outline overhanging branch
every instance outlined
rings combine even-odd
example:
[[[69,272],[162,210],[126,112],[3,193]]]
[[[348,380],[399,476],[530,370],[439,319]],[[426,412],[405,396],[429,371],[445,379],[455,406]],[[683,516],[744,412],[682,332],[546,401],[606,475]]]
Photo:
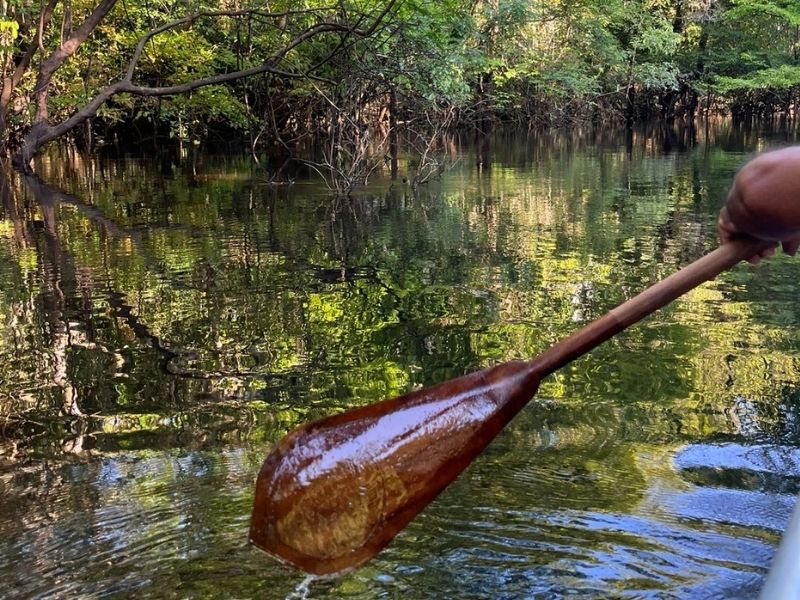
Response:
[[[337,6],[277,13],[255,9],[230,11],[201,11],[151,29],[138,41],[124,74],[120,80],[103,88],[86,104],[61,123],[52,126],[47,120],[48,88],[54,74],[77,49],[115,4],[117,0],[102,0],[76,31],[41,65],[36,87],[37,112],[35,121],[14,163],[26,170],[34,155],[42,145],[60,137],[81,123],[95,116],[102,105],[117,94],[124,93],[147,97],[160,97],[184,94],[203,87],[228,83],[236,80],[267,73],[287,78],[302,78],[320,81],[327,81],[309,72],[295,73],[281,69],[280,64],[291,51],[314,37],[327,33],[342,34],[342,39],[336,50],[346,47],[348,38],[371,36],[399,0],[390,0],[366,28],[360,27],[369,16],[363,15],[352,25],[326,21],[319,22],[298,34],[259,65],[235,71],[201,78],[170,86],[151,87],[134,83],[134,74],[148,43],[160,34],[180,27],[193,25],[199,18],[250,17],[281,19],[291,16],[324,15],[334,11]],[[331,60],[336,52],[328,55],[324,60]]]

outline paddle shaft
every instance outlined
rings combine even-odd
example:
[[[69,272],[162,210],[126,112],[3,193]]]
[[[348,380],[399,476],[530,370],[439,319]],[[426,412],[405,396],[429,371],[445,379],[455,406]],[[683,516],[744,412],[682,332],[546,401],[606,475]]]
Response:
[[[775,243],[752,239],[740,239],[723,245],[650,287],[544,352],[530,362],[531,368],[538,373],[541,378],[554,372],[640,320],[704,282],[713,279],[722,272],[729,269],[741,261],[751,258]]]

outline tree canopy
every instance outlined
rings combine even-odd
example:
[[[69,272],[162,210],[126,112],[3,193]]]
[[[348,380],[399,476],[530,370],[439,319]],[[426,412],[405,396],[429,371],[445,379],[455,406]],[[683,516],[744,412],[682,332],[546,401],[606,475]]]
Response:
[[[405,136],[411,145],[431,137],[436,128],[511,121],[533,126],[563,125],[583,121],[693,118],[699,110],[730,110],[739,116],[793,114],[800,78],[800,6],[788,0],[584,0],[569,3],[558,0],[388,0],[375,4],[356,0],[205,3],[192,0],[152,2],[97,0],[9,0],[0,6],[0,60],[4,79],[0,96],[0,142],[26,166],[42,145],[66,134],[83,143],[160,136],[184,142],[204,140],[215,134],[248,141],[254,149],[296,157],[298,145],[316,135],[330,142],[310,166],[349,183],[365,179],[377,164],[364,157],[390,154],[395,135]],[[383,135],[368,134],[368,128],[383,126]]]

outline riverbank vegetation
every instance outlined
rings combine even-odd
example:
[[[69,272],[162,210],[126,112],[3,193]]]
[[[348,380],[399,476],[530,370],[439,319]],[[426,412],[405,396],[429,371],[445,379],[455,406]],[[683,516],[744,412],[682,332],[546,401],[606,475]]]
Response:
[[[346,192],[381,167],[395,170],[399,145],[416,156],[412,184],[425,181],[444,167],[435,150],[438,133],[456,127],[487,129],[503,121],[534,128],[571,125],[582,122],[631,124],[651,118],[692,120],[725,111],[737,118],[783,118],[791,125],[800,84],[800,8],[780,0],[586,0],[566,3],[559,0],[385,0],[380,3],[323,0],[208,4],[194,0],[120,3],[115,0],[10,0],[0,6],[0,61],[3,79],[0,95],[0,143],[24,170],[44,144],[65,136],[86,148],[106,143],[241,141],[249,144],[256,159],[264,159],[271,179],[284,181],[289,160],[301,158],[339,192]]]

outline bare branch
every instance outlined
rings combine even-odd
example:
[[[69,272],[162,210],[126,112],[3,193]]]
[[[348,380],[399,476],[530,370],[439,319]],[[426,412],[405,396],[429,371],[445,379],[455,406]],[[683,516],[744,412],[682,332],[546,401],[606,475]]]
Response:
[[[183,26],[192,25],[201,18],[213,18],[228,17],[233,18],[258,16],[271,19],[280,19],[292,16],[324,13],[332,10],[336,7],[324,7],[317,9],[295,10],[278,13],[273,13],[256,9],[232,11],[200,11],[179,19],[166,23],[147,32],[138,42],[128,66],[126,73],[122,80],[131,81],[145,47],[153,38],[162,33]]]
[[[35,92],[37,109],[35,123],[42,123],[46,122],[48,114],[47,100],[48,96],[48,89],[54,73],[74,54],[77,49],[88,37],[91,33],[116,4],[117,0],[103,0],[75,31],[72,36],[63,43],[41,65],[35,88]]]
[[[17,86],[30,66],[33,57],[41,47],[43,32],[47,27],[53,15],[54,10],[58,0],[50,0],[47,5],[43,7],[40,13],[38,21],[39,24],[33,37],[26,50],[18,60],[14,72],[10,78],[10,81],[4,81],[3,94],[5,97],[6,89],[10,84],[8,92],[10,98],[10,94]]]

